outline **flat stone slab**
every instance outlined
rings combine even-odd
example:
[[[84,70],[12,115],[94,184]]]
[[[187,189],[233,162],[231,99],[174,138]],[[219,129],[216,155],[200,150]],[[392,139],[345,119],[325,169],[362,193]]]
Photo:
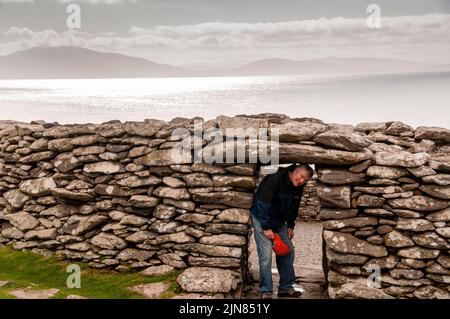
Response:
[[[5,286],[9,284],[11,282],[7,281],[0,281],[0,288]]]
[[[159,298],[161,294],[167,290],[170,286],[170,284],[169,283],[157,282],[159,283],[154,283],[138,285],[131,287],[130,289],[135,292],[149,299],[155,299]]]
[[[83,296],[77,295],[69,295],[64,299],[88,299],[88,298]]]
[[[42,290],[33,290],[26,288],[24,289],[20,289],[14,290],[8,293],[9,294],[16,297],[18,299],[48,299],[56,295],[59,291],[59,289],[53,288],[54,289]]]

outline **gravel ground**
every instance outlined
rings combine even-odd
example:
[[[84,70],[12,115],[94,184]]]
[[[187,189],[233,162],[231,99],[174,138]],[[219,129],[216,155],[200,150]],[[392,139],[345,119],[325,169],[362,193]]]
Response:
[[[325,297],[321,286],[324,281],[322,267],[322,225],[318,222],[307,222],[297,221],[295,229],[295,234],[293,241],[296,253],[296,257],[294,262],[294,266],[297,280],[296,281],[297,287],[302,287],[303,291],[302,299],[320,299]],[[258,258],[253,234],[252,233],[249,249],[249,269],[252,276],[256,281],[245,287],[245,291],[242,297],[245,299],[259,298],[258,287],[257,281],[259,276]],[[275,261],[275,255],[273,254],[272,272],[274,283],[274,291],[277,291],[279,277]],[[276,293],[273,297],[276,298]]]
[[[322,266],[322,225],[318,222],[309,222],[297,221],[295,229],[295,235],[293,239],[296,255],[294,266],[299,267],[305,265],[315,265]],[[249,253],[250,271],[254,276],[258,274],[258,258],[253,233],[250,242]],[[275,255],[273,258],[273,267],[276,268],[275,259]]]

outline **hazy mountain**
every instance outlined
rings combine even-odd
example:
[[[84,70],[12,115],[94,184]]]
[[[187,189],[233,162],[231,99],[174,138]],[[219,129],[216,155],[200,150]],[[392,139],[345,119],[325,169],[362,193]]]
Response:
[[[58,47],[37,47],[0,57],[0,78],[29,78],[111,78],[134,77],[182,76],[188,73],[183,69],[167,65],[155,63],[145,59],[132,57],[126,55],[113,53],[104,53],[78,47],[66,46]]]
[[[284,59],[278,59],[267,59],[254,62],[228,71],[235,75],[253,75],[296,74],[345,73],[368,73],[391,72],[414,71],[423,71],[427,66],[409,61],[396,59],[376,58],[334,58],[318,59],[299,61]]]
[[[278,58],[260,60],[241,66],[228,69],[215,69],[205,70],[198,67],[191,69],[156,63],[145,59],[133,57],[121,54],[100,52],[78,47],[62,46],[60,47],[38,47],[18,52],[5,56],[0,56],[0,78],[16,79],[59,78],[98,78],[153,77],[204,76],[229,76],[262,75],[304,74],[345,73],[370,73],[416,71],[424,71],[426,66],[406,60],[377,58],[333,58],[298,61]]]

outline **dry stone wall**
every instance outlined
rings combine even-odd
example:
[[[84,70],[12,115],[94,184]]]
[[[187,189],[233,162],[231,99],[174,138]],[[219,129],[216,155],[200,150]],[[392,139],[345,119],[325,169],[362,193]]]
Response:
[[[399,296],[415,298],[447,297],[449,292],[450,131],[444,128],[421,127],[414,129],[402,122],[362,123],[356,126],[328,123],[312,118],[291,118],[277,113],[218,118],[211,120],[177,118],[169,122],[154,120],[138,122],[61,125],[39,121],[28,123],[4,122],[0,124],[0,242],[16,249],[29,249],[45,254],[54,253],[62,259],[88,262],[91,267],[114,269],[119,271],[140,270],[150,274],[177,268],[185,269],[177,280],[184,290],[192,292],[224,293],[236,297],[246,276],[248,239],[251,234],[250,209],[260,166],[267,164],[258,153],[259,163],[248,163],[254,154],[253,144],[260,141],[253,137],[244,141],[244,153],[233,153],[232,162],[210,164],[198,158],[202,151],[217,155],[219,150],[233,151],[243,142],[213,139],[207,134],[193,136],[200,121],[203,134],[213,129],[227,137],[227,128],[264,128],[274,137],[278,132],[277,154],[280,163],[316,163],[317,179],[303,202],[321,209],[315,217],[324,220],[324,263],[329,295],[336,298],[357,297],[385,298]],[[363,284],[375,263],[381,268],[381,284],[377,289]],[[172,150],[181,141],[193,141],[192,146],[173,156]]]

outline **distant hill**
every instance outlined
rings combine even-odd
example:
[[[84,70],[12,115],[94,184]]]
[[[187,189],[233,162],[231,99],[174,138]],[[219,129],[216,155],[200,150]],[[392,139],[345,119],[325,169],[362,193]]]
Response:
[[[215,69],[208,70],[195,68],[196,70],[156,63],[142,58],[133,57],[122,54],[100,52],[79,47],[66,46],[58,47],[37,47],[22,51],[16,52],[6,56],[0,56],[0,78],[7,79],[41,79],[74,78],[113,78],[166,77],[197,76],[224,76],[310,74],[362,73],[426,71],[427,66],[406,60],[378,58],[330,58],[299,61],[275,58],[256,61],[242,66],[229,69]],[[431,70],[437,71],[434,66]]]
[[[0,57],[0,78],[16,78],[20,79],[43,78],[112,78],[135,77],[183,76],[188,72],[180,68],[162,64],[155,63],[145,59],[132,57],[121,54],[99,52],[79,47],[67,46],[61,46],[59,47],[37,47]]]
[[[258,61],[227,71],[231,74],[240,75],[253,75],[296,74],[351,73],[368,73],[391,72],[416,71],[423,71],[425,67],[424,65],[405,60],[378,58],[334,58],[318,59],[299,61],[273,58]]]

